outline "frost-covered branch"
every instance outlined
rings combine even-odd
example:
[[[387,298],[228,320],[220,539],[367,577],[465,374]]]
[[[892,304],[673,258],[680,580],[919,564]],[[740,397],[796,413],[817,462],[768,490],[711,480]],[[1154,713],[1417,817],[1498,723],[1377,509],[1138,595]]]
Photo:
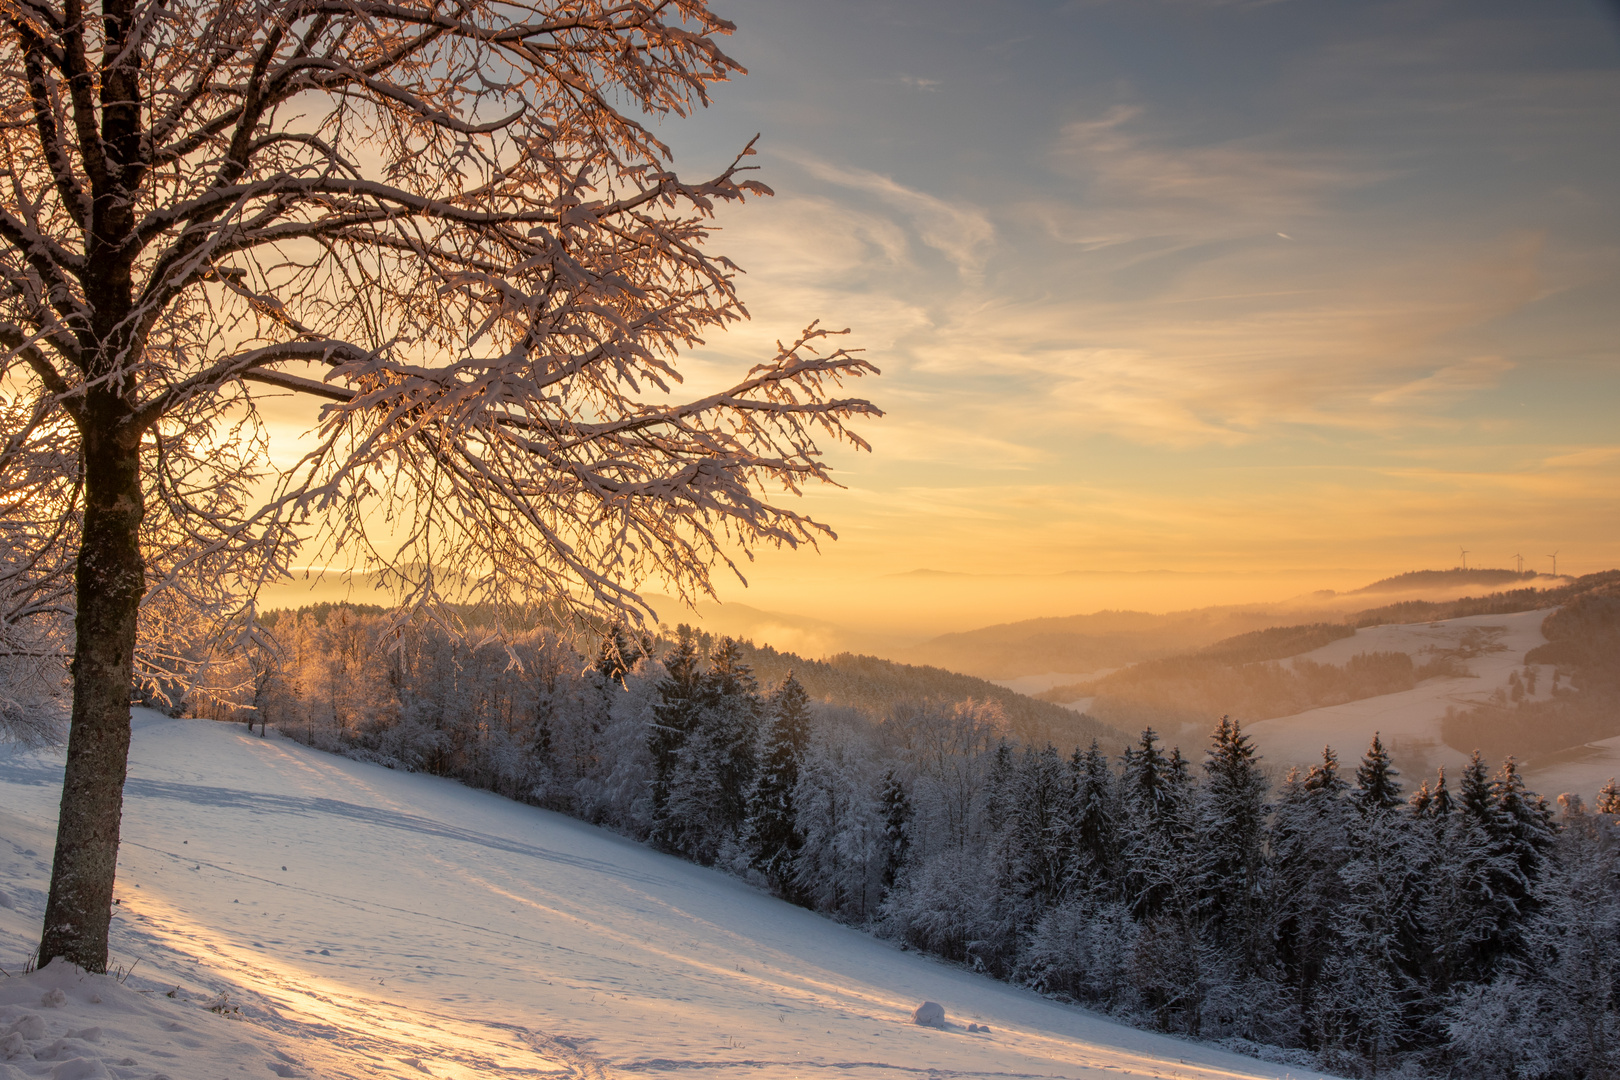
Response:
[[[119,0],[99,7],[25,0],[0,17],[0,117],[10,164],[0,195],[0,382],[13,399],[42,405],[42,422],[85,434],[116,398],[117,433],[142,447],[148,623],[248,627],[252,583],[275,577],[299,535],[402,584],[419,605],[447,594],[499,604],[542,600],[610,621],[640,610],[638,591],[651,582],[689,598],[712,592],[712,571],[734,572],[759,544],[814,544],[832,530],[775,499],[834,478],[817,438],[868,447],[847,425],[878,410],[838,386],[877,369],[813,328],[725,389],[680,397],[682,356],[746,314],[729,260],[708,250],[716,207],[771,193],[748,176],[752,142],[709,180],[683,180],[644,118],[686,114],[740,67],[717,44],[733,27],[697,0],[656,3],[398,3],[367,0]],[[308,401],[315,444],[294,466],[260,477],[269,453],[259,403],[277,393]],[[150,678],[160,681],[184,665],[143,645]],[[268,502],[247,496],[266,480],[274,487]]]

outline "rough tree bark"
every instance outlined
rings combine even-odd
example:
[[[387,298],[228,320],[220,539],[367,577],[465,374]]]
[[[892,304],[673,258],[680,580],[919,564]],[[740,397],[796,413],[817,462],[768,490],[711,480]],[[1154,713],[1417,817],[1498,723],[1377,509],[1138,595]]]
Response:
[[[109,393],[110,402],[94,402],[84,411],[93,424],[84,441],[85,514],[76,578],[78,601],[71,723],[53,868],[38,959],[41,966],[60,956],[88,971],[105,972],[108,961],[107,948],[131,729],[130,695],[134,684],[134,659],[140,602],[146,586],[139,534],[144,505],[137,445],[119,435],[118,419],[129,407]]]

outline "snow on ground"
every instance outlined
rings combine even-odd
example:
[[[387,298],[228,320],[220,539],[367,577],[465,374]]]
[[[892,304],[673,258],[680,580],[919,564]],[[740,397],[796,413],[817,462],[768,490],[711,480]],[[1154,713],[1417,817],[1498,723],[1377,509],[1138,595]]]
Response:
[[[1537,757],[1525,771],[1531,787],[1548,796],[1550,802],[1558,793],[1573,792],[1580,794],[1589,807],[1595,805],[1595,794],[1610,779],[1620,780],[1620,736]]]
[[[257,1076],[308,1077],[300,1058],[281,1048],[291,1041],[254,1023],[228,1018],[232,1003],[214,999],[219,1012],[210,1011],[205,1004],[165,996],[172,988],[146,987],[144,991],[110,976],[89,976],[69,966],[57,963],[42,971],[0,979],[0,1079],[46,1077],[55,1080],[144,1080],[153,1076],[182,1080],[214,1080],[235,1065]]]
[[[1294,715],[1254,722],[1245,726],[1268,765],[1279,769],[1319,761],[1323,745],[1331,745],[1348,767],[1359,760],[1374,733],[1379,731],[1412,789],[1442,764],[1454,781],[1473,748],[1446,746],[1441,736],[1441,721],[1448,707],[1467,708],[1485,702],[1496,689],[1507,689],[1510,672],[1523,669],[1525,653],[1546,641],[1540,628],[1549,611],[1541,610],[1501,615],[1480,615],[1438,622],[1370,627],[1306,654],[1301,658],[1341,666],[1358,653],[1406,651],[1419,665],[1447,653],[1478,652],[1460,661],[1469,671],[1468,678],[1430,678],[1410,690],[1307,711]],[[1530,786],[1551,797],[1566,789],[1580,791],[1589,803],[1607,776],[1620,774],[1620,746],[1594,753],[1569,752],[1541,761],[1526,761],[1525,776]],[[1538,665],[1537,699],[1550,696],[1553,671],[1551,665]]]
[[[137,711],[112,946],[115,966],[135,971],[124,981],[51,968],[17,976],[38,935],[61,773],[59,754],[0,750],[0,962],[13,977],[0,979],[0,1079],[218,1080],[241,1074],[332,1078],[653,1077],[672,1075],[769,1080],[816,1076],[1272,1078],[1318,1076],[1139,1031],[895,947],[764,895],[737,881],[569,819],[444,781],[331,757],[282,740],[250,737],[240,728]],[[951,1026],[939,1031],[910,1024],[911,1009],[926,999],[943,1003]]]

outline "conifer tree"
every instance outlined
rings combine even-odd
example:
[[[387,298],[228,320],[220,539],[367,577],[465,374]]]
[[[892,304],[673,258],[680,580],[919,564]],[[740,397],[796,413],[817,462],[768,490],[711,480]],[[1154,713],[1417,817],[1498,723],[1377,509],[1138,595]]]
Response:
[[[712,863],[728,841],[739,840],[755,775],[760,705],[756,682],[735,641],[724,637],[711,655],[708,669],[698,677],[697,708],[683,742],[674,752],[674,764],[669,774],[663,818],[662,842],[706,865]]]
[[[1166,777],[1172,791],[1184,794],[1191,789],[1193,782],[1191,764],[1182,754],[1178,745],[1172,747],[1167,759]]]
[[[1258,758],[1250,740],[1229,716],[1222,716],[1213,732],[1204,764],[1205,781],[1200,791],[1197,855],[1200,861],[1200,891],[1207,906],[1211,930],[1217,939],[1235,945],[1243,968],[1251,974],[1260,965],[1262,912],[1261,897],[1264,880],[1264,827],[1267,814],[1266,796],[1269,786],[1258,767]]]
[[[850,733],[824,733],[809,746],[794,795],[798,825],[805,839],[794,861],[794,886],[815,909],[858,922],[869,918],[882,897],[880,881],[883,867],[885,833],[869,749]]]
[[[1506,758],[1492,782],[1491,793],[1495,808],[1495,851],[1505,860],[1507,872],[1505,895],[1512,905],[1503,929],[1504,947],[1510,950],[1518,948],[1522,926],[1540,905],[1539,885],[1546,853],[1556,838],[1557,826],[1544,798],[1528,791],[1512,756]]]
[[[892,889],[901,871],[907,863],[911,846],[910,827],[913,811],[909,796],[897,770],[892,767],[885,772],[881,793],[881,804],[884,826],[885,860],[881,883],[885,890]]]
[[[1364,813],[1382,812],[1395,809],[1402,804],[1398,770],[1395,769],[1383,744],[1379,732],[1375,734],[1356,774],[1356,789],[1351,796],[1353,803]]]
[[[1420,818],[1429,816],[1433,802],[1433,793],[1427,780],[1421,782],[1418,788],[1409,798],[1408,805],[1414,816]]]
[[[594,667],[602,676],[605,682],[618,684],[622,688],[625,684],[625,676],[646,653],[645,643],[639,643],[626,633],[622,624],[614,626],[609,634],[605,636],[600,646]]]
[[[729,831],[736,833],[746,821],[748,796],[753,789],[757,766],[757,752],[762,704],[758,694],[758,684],[748,664],[743,661],[740,643],[725,637],[711,657],[706,687],[716,721],[716,741],[721,753],[719,772],[721,799],[721,817]]]
[[[1198,908],[1199,877],[1192,849],[1194,842],[1194,788],[1188,763],[1176,747],[1168,755],[1159,752],[1156,734],[1149,728],[1125,760],[1124,902],[1142,927],[1133,959],[1133,979],[1145,1006],[1151,1010],[1161,1030],[1179,1030],[1195,1035],[1200,1031],[1213,960]]]
[[[1492,782],[1492,797],[1496,808],[1499,834],[1525,883],[1527,900],[1533,891],[1533,885],[1540,872],[1543,856],[1556,837],[1557,826],[1544,798],[1528,791],[1514,757],[1507,757]]]
[[[1602,817],[1586,814],[1576,799],[1566,806],[1555,841],[1544,853],[1541,894],[1545,904],[1525,926],[1522,971],[1530,976],[1519,980],[1519,1025],[1502,1034],[1519,1046],[1545,1047],[1543,1076],[1605,1078],[1620,1075],[1620,1018],[1614,1005],[1620,990],[1620,893],[1614,886],[1620,871],[1620,846]]]
[[[1063,761],[1050,743],[1039,752],[1026,751],[1019,763],[1012,788],[1015,796],[1009,809],[1011,871],[1016,897],[1024,911],[1019,920],[1021,925],[1031,924],[1044,910],[1057,902],[1069,877],[1070,869],[1065,820],[1073,799]]]
[[[1374,1076],[1388,1068],[1414,1037],[1410,1008],[1420,993],[1413,956],[1420,874],[1412,843],[1411,818],[1367,793],[1389,790],[1377,764],[1381,756],[1368,752],[1375,766],[1354,794],[1360,796],[1347,833],[1349,857],[1338,873],[1346,891],[1333,916],[1335,942],[1322,971],[1322,988],[1314,1007],[1313,1026],[1321,1047],[1355,1055]]]
[[[1444,818],[1454,810],[1454,804],[1448,788],[1444,767],[1439,766],[1432,787],[1429,781],[1423,781],[1411,797],[1408,804],[1415,816]]]
[[[1615,778],[1611,777],[1599,791],[1596,809],[1597,813],[1608,815],[1620,815],[1620,787],[1616,786]]]
[[[1335,799],[1349,787],[1348,781],[1343,780],[1337,755],[1330,746],[1324,746],[1322,761],[1310,768],[1303,784],[1305,791],[1313,793],[1325,793],[1327,797]]]
[[[1338,762],[1331,749],[1324,748],[1323,763],[1311,767],[1304,778],[1293,768],[1284,782],[1269,825],[1268,840],[1272,863],[1269,893],[1274,910],[1274,950],[1283,981],[1292,990],[1294,1010],[1300,1017],[1313,1017],[1321,973],[1335,946],[1333,916],[1346,891],[1339,871],[1347,857],[1345,827],[1348,808],[1341,796],[1346,784],[1338,775]],[[1311,1031],[1304,1033],[1309,1044]]]
[[[1385,1069],[1414,1037],[1410,1007],[1422,992],[1417,979],[1422,868],[1411,815],[1397,812],[1402,805],[1397,774],[1380,739],[1376,734],[1359,768],[1350,801],[1357,811],[1346,824],[1347,858],[1338,873],[1345,891],[1333,915],[1334,944],[1322,971],[1322,988],[1314,1007],[1313,1025],[1320,1044],[1331,1051],[1353,1054],[1373,1075]]]
[[[1468,765],[1464,771],[1459,793],[1460,810],[1482,827],[1494,835],[1497,829],[1495,801],[1492,794],[1489,771],[1479,751],[1475,750],[1472,754]]]
[[[1489,978],[1487,951],[1497,932],[1494,910],[1502,860],[1493,853],[1490,838],[1476,821],[1466,814],[1438,812],[1439,796],[1431,795],[1428,812],[1414,820],[1413,859],[1420,867],[1420,940],[1414,955],[1433,1005],[1438,1005],[1460,982]]]
[[[983,808],[985,829],[990,837],[1001,837],[1014,815],[1017,793],[1015,787],[1016,767],[1012,744],[1004,737],[1000,737],[991,753],[987,785],[988,789]]]
[[[667,848],[672,845],[668,819],[670,788],[679,754],[695,726],[703,705],[704,692],[701,663],[692,627],[683,624],[679,627],[676,645],[664,658],[666,676],[659,682],[648,739],[653,766],[652,787],[653,842]]]
[[[1478,750],[1474,751],[1464,771],[1458,797],[1459,817],[1471,826],[1446,839],[1453,849],[1447,853],[1450,860],[1466,865],[1468,873],[1453,868],[1450,872],[1466,881],[1468,907],[1464,936],[1469,940],[1460,958],[1448,966],[1455,970],[1451,980],[1490,981],[1503,958],[1515,947],[1525,916],[1532,883],[1513,843],[1519,824],[1504,812],[1503,800]],[[1507,802],[1516,813],[1530,809],[1515,769],[1507,773]],[[1527,863],[1536,862],[1534,850],[1527,853]],[[1478,880],[1473,880],[1472,869],[1478,866]],[[1439,977],[1437,984],[1448,981]]]
[[[1127,803],[1131,811],[1155,820],[1163,818],[1171,803],[1170,762],[1159,748],[1157,733],[1149,726],[1142,732],[1138,745],[1126,748],[1122,761],[1123,782]]]
[[[1135,748],[1128,748],[1124,754],[1122,783],[1125,800],[1126,899],[1138,919],[1159,913],[1176,878],[1177,830],[1179,825],[1182,771],[1159,749],[1158,738],[1152,728],[1146,728]]]
[[[1069,894],[1094,893],[1112,900],[1119,884],[1120,828],[1117,786],[1107,758],[1095,739],[1084,755],[1077,749],[1070,763],[1074,804],[1070,813],[1069,840],[1071,850]]]
[[[808,741],[811,718],[808,693],[790,670],[767,703],[768,725],[759,766],[759,775],[750,801],[748,835],[752,865],[761,872],[778,892],[787,895],[793,879],[793,859],[805,840],[797,825],[793,793],[798,781]]]
[[[1440,766],[1437,770],[1437,774],[1435,784],[1432,790],[1432,799],[1430,809],[1430,814],[1438,818],[1447,818],[1455,809],[1455,803],[1449,791],[1444,766]]]

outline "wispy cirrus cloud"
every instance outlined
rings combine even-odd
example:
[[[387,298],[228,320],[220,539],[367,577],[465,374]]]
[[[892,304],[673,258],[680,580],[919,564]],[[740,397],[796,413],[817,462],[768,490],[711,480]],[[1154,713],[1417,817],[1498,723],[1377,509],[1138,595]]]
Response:
[[[923,243],[945,255],[962,275],[975,275],[982,270],[997,232],[988,215],[976,207],[903,185],[891,177],[874,172],[833,164],[808,155],[785,155],[822,182],[870,196],[899,215]]]
[[[1152,236],[1208,237],[1280,232],[1297,221],[1323,215],[1334,196],[1390,177],[1391,170],[1343,152],[1300,149],[1273,133],[1203,144],[1155,130],[1147,110],[1141,105],[1116,105],[1099,116],[1065,124],[1050,150],[1054,167],[1084,186],[1062,209],[1050,207],[1047,220],[1053,236],[1065,242],[1094,248]]]
[[[1477,356],[1449,364],[1421,377],[1374,394],[1371,399],[1374,404],[1429,405],[1448,402],[1476,391],[1496,386],[1504,374],[1516,365],[1501,356]]]

